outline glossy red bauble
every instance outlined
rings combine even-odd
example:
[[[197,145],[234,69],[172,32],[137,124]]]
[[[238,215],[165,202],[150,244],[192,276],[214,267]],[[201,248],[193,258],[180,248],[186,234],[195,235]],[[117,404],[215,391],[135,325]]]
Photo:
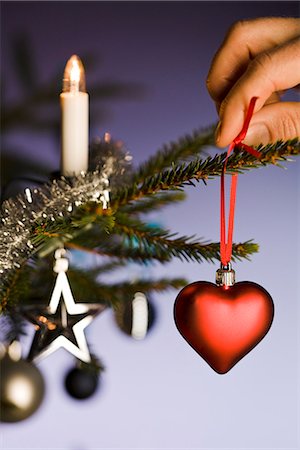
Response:
[[[239,282],[230,287],[220,286],[204,281],[199,281],[191,284],[182,289],[176,299],[174,307],[174,316],[176,325],[180,333],[193,348],[217,373],[223,374],[227,372],[242,358],[258,344],[267,333],[271,326],[274,314],[274,305],[271,297],[265,289],[255,283],[249,282]]]

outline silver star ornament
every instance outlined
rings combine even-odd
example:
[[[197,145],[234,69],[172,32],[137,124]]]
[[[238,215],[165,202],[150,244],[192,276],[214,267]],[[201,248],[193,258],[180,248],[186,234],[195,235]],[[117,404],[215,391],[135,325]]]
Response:
[[[91,358],[84,331],[87,326],[92,322],[93,318],[104,310],[107,306],[99,304],[75,303],[66,273],[68,266],[68,260],[62,257],[65,253],[64,249],[60,249],[55,253],[56,261],[53,271],[57,272],[57,276],[51,298],[48,306],[32,306],[23,308],[23,314],[29,321],[35,325],[36,331],[27,359],[37,361],[51,354],[62,347],[79,359],[87,363],[91,362]]]

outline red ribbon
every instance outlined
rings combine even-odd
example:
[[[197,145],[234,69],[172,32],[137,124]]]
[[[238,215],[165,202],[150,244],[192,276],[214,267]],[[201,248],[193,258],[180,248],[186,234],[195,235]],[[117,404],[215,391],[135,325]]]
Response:
[[[220,222],[220,256],[222,265],[227,266],[231,259],[232,253],[232,241],[234,225],[234,219],[238,174],[233,174],[231,179],[230,200],[229,209],[228,228],[227,243],[226,240],[225,201],[225,177],[227,161],[230,154],[237,145],[240,149],[241,148],[259,159],[262,155],[250,146],[242,143],[242,140],[245,138],[254,109],[257,97],[253,97],[250,102],[244,123],[241,131],[234,140],[233,140],[228,149],[221,176],[221,200],[220,205],[221,209]]]

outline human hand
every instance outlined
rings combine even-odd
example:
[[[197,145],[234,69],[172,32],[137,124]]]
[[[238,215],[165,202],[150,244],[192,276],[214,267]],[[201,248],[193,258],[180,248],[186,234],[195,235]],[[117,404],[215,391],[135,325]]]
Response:
[[[285,140],[300,136],[300,102],[280,102],[280,94],[287,89],[297,86],[300,82],[300,19],[290,18],[276,18],[270,17],[238,22],[231,27],[223,43],[213,59],[207,78],[207,88],[216,105],[220,120],[216,133],[216,143],[220,148],[229,145],[241,130],[250,101],[253,96],[258,97],[248,131],[244,142],[249,145],[266,144],[280,139]]]

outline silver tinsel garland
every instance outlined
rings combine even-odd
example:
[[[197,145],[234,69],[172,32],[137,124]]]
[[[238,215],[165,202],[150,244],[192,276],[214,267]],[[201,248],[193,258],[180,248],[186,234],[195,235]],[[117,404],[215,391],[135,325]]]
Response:
[[[89,202],[94,202],[102,204],[103,209],[107,208],[109,200],[109,191],[112,184],[120,185],[125,179],[124,175],[130,166],[131,156],[121,150],[120,145],[116,145],[112,142],[104,142],[99,140],[91,146],[93,157],[93,166],[97,165],[96,169],[70,178],[61,177],[37,188],[26,188],[24,192],[3,202],[0,229],[0,296],[11,272],[21,267],[22,263],[35,253],[36,249],[31,238],[34,227],[50,221],[54,222],[60,218],[71,216],[78,207]]]

